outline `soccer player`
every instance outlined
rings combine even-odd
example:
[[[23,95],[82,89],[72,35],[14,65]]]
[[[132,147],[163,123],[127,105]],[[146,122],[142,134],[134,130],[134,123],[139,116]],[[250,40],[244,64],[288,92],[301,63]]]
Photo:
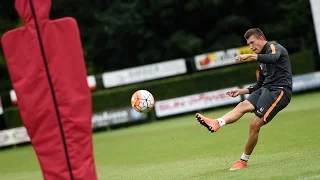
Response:
[[[225,94],[234,97],[244,94],[250,94],[248,98],[240,103],[232,110],[220,118],[216,119],[211,119],[198,113],[195,115],[197,120],[212,133],[216,132],[225,125],[233,123],[240,119],[245,113],[254,112],[255,115],[250,124],[249,135],[242,155],[239,160],[235,161],[230,170],[236,170],[246,168],[248,163],[249,158],[257,143],[260,128],[270,122],[278,112],[285,108],[290,103],[292,92],[292,77],[290,59],[287,50],[282,46],[280,44],[268,42],[263,33],[259,28],[251,28],[243,35],[250,47],[256,54],[244,54],[236,56],[235,59],[238,62],[243,62],[250,58],[258,61],[259,67],[259,76],[255,85],[248,88],[231,90]]]

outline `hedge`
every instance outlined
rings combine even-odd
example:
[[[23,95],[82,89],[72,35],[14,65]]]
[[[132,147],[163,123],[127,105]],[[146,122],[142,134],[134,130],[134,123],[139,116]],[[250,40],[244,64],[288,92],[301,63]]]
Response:
[[[247,63],[203,71],[169,78],[156,80],[108,89],[100,90],[92,93],[93,111],[96,112],[104,110],[130,106],[131,95],[137,90],[141,89],[145,89],[151,92],[154,96],[156,100],[161,100],[203,92],[213,90],[252,83],[256,81],[255,71],[258,67],[256,61]],[[290,55],[293,75],[303,74],[315,71],[314,58],[312,51],[304,51]],[[5,108],[4,113],[8,127],[12,128],[21,126],[22,125],[20,116],[17,107]]]

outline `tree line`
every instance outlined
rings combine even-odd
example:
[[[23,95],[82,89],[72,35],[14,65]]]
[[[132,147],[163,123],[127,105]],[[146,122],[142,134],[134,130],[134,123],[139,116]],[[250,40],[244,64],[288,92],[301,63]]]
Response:
[[[308,0],[219,0],[133,0],[129,1],[111,0],[97,0],[93,1],[83,0],[53,0],[50,16],[53,19],[69,16],[74,17],[79,25],[88,74],[94,74],[141,65],[184,57],[191,57],[198,54],[241,46],[245,44],[243,37],[244,32],[250,27],[258,27],[263,30],[268,40],[286,41],[289,46],[297,43],[311,49],[316,49],[316,42],[310,5]],[[21,26],[22,23],[14,8],[14,1],[5,1],[0,3],[0,36],[8,30]],[[8,91],[11,86],[5,62],[1,50],[0,55],[0,91]]]

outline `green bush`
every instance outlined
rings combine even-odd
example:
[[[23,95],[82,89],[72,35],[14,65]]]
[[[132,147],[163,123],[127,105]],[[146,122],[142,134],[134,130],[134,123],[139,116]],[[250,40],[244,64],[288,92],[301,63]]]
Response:
[[[97,91],[92,93],[93,107],[93,111],[96,112],[104,110],[130,106],[131,95],[137,90],[141,89],[145,89],[151,92],[154,96],[156,100],[160,100],[182,96],[208,91],[251,83],[256,81],[255,72],[258,66],[256,62],[247,63],[203,71],[195,73],[169,78],[145,82],[119,87]],[[293,75],[303,74],[315,71],[314,59],[312,51],[304,51],[291,55],[291,62]],[[4,109],[8,127],[14,127],[21,126],[21,119],[17,107],[13,107]]]
[[[14,106],[4,109],[4,112],[5,122],[8,128],[11,128],[18,127],[22,126],[21,116],[20,115],[18,107]]]
[[[316,71],[315,58],[314,60],[313,52],[311,51],[305,51],[303,52],[297,53],[290,56],[291,60],[292,70],[293,75],[296,75],[303,74]]]

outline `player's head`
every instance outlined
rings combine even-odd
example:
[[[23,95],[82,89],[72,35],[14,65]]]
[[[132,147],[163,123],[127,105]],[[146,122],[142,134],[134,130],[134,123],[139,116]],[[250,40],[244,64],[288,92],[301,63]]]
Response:
[[[250,28],[244,35],[245,40],[246,38],[247,43],[250,47],[255,53],[260,53],[264,46],[266,42],[266,39],[262,31],[258,28]]]

